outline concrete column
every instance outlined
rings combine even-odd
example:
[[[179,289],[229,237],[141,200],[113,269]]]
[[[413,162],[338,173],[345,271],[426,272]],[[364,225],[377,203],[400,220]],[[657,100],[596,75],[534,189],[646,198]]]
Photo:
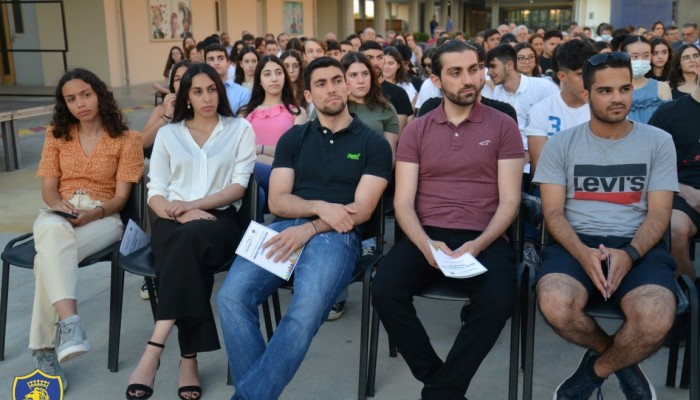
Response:
[[[340,9],[341,21],[340,32],[338,32],[338,39],[341,40],[354,32],[354,17],[353,13],[354,9],[353,4],[353,0],[341,0]]]
[[[462,20],[462,10],[463,6],[462,4],[462,0],[452,0],[451,10],[451,18],[453,22],[453,29],[452,33],[459,31],[464,31],[464,28]]]
[[[410,0],[409,9],[409,30],[412,32],[416,32],[420,30],[419,23],[420,12],[419,11],[419,0]]]
[[[492,28],[496,29],[498,26],[500,22],[499,17],[500,5],[498,0],[492,0],[491,3],[492,18],[491,21],[491,28]]]
[[[359,0],[359,16],[362,23],[363,29],[366,25],[366,5],[365,0]]]
[[[387,11],[387,4],[386,0],[374,0],[374,22],[373,27],[377,34],[384,36],[387,29],[386,25]]]
[[[434,0],[424,0],[424,3],[423,3],[425,19],[424,24],[422,31],[430,34],[430,23],[432,20],[434,13],[435,13]]]
[[[440,9],[439,22],[439,26],[443,28],[443,29],[446,28],[447,19],[448,13],[448,1],[446,0],[440,0]]]

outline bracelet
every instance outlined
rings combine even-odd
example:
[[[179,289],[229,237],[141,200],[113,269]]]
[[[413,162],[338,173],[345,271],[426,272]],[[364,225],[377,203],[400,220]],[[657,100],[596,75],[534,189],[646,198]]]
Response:
[[[169,117],[164,114],[162,114],[161,116],[161,120],[162,118],[166,124],[171,122],[169,121],[173,119]]]
[[[100,218],[101,219],[103,219],[104,218],[106,213],[104,207],[99,205],[94,208],[97,209],[99,208],[102,212],[102,214]]]
[[[314,223],[313,222],[313,221],[308,222],[312,225],[315,231],[315,234],[313,235],[317,235],[318,233],[318,231]]]

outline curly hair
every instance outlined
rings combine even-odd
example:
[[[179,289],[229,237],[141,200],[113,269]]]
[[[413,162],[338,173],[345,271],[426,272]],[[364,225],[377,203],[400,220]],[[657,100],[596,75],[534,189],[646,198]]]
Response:
[[[59,81],[55,93],[55,99],[56,103],[54,109],[51,124],[53,128],[53,134],[55,138],[63,138],[67,141],[73,140],[70,132],[73,126],[79,124],[79,120],[71,113],[67,105],[62,91],[65,84],[72,80],[80,80],[90,85],[97,97],[98,101],[98,112],[103,124],[105,130],[111,137],[115,138],[120,136],[129,129],[126,120],[113,94],[102,80],[92,72],[85,69],[77,68],[65,73]]]
[[[296,102],[291,82],[288,74],[281,60],[276,55],[267,55],[262,57],[256,67],[253,87],[249,103],[243,107],[238,111],[246,117],[265,101],[266,93],[260,81],[263,70],[268,63],[272,63],[277,64],[281,68],[284,75],[284,82],[281,94],[281,101],[285,108],[294,116],[298,116],[301,112]]]
[[[389,101],[383,96],[380,84],[379,84],[372,65],[368,58],[363,53],[355,52],[348,52],[341,60],[341,64],[346,72],[352,64],[359,63],[365,66],[369,71],[371,79],[370,88],[364,99],[367,106],[371,110],[375,107],[380,107],[385,110],[389,108]]]
[[[693,44],[684,44],[676,51],[672,61],[666,65],[670,64],[670,69],[667,76],[668,81],[669,85],[672,89],[675,89],[682,85],[686,83],[683,74],[681,67],[681,58],[686,49],[693,49],[700,54],[700,49]]]

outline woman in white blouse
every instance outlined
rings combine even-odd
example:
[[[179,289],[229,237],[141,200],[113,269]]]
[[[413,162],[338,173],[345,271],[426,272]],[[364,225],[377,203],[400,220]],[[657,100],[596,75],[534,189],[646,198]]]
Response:
[[[148,203],[158,217],[153,226],[151,242],[158,282],[159,303],[154,330],[138,365],[130,377],[126,395],[127,399],[146,399],[151,397],[156,373],[164,344],[174,325],[178,326],[178,336],[181,354],[178,396],[182,399],[199,399],[201,395],[196,358],[198,352],[217,350],[220,346],[210,303],[214,270],[232,259],[242,233],[242,227],[238,226],[236,215],[253,169],[256,157],[254,132],[246,119],[233,117],[223,84],[215,70],[205,63],[193,64],[183,76],[175,103],[173,122],[161,128],[156,138],[150,162]]]

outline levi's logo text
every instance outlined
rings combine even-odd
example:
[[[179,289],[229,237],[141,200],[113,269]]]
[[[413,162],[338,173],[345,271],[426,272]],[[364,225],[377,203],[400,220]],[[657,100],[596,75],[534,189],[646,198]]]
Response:
[[[354,160],[360,160],[361,153],[351,154],[353,153],[348,153],[347,155],[347,159]]]
[[[574,198],[581,200],[593,200],[621,204],[633,204],[641,201],[642,195],[646,182],[647,169],[645,164],[601,165],[574,165]]]
[[[38,369],[33,372],[24,376],[18,376],[14,378],[12,389],[12,400],[33,400],[37,399],[44,400],[63,400],[63,385],[59,377],[49,375]]]

